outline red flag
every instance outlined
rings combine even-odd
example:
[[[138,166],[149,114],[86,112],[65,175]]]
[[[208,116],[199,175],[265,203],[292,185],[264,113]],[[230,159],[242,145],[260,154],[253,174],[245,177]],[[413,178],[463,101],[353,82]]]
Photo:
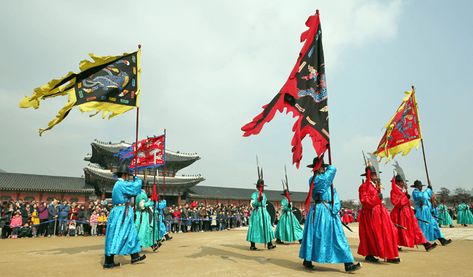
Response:
[[[159,199],[159,195],[158,197],[156,184],[157,183],[153,184],[153,189],[151,197],[152,202],[153,201],[158,201]]]
[[[399,153],[401,153],[406,156],[413,147],[418,147],[419,143],[422,138],[418,117],[417,104],[415,100],[415,90],[405,92],[406,96],[395,114],[385,126],[386,130],[374,154],[381,158],[385,157],[389,160]]]
[[[137,151],[136,152],[136,163],[138,168],[157,167],[165,164],[165,152],[164,148],[165,142],[165,135],[161,135],[161,136],[149,138],[138,141],[137,147],[133,143],[133,152]],[[130,164],[130,169],[135,169],[135,158],[132,158]]]
[[[301,35],[301,40],[304,44],[294,67],[286,82],[278,94],[273,98],[271,102],[263,107],[263,111],[250,122],[240,129],[244,132],[244,136],[257,135],[266,123],[271,121],[277,111],[281,112],[286,108],[287,113],[292,112],[294,116],[298,118],[292,128],[294,135],[291,142],[293,157],[293,162],[298,168],[302,157],[302,141],[307,134],[311,137],[313,146],[318,156],[320,156],[326,151],[329,139],[327,97],[328,99],[325,77],[325,68],[322,41],[322,34],[318,10],[315,15],[310,16],[306,22],[306,26],[310,28]]]

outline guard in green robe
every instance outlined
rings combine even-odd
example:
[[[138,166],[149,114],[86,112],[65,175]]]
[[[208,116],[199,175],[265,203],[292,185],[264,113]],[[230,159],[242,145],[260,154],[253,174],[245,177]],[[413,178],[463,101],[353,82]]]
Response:
[[[154,202],[149,199],[145,191],[141,189],[141,193],[136,197],[135,218],[135,226],[137,230],[140,243],[141,247],[144,248],[151,247],[155,252],[159,246],[159,232],[157,231],[153,232],[153,216],[156,216],[156,214],[153,210],[154,206]],[[160,224],[157,221],[156,224]],[[154,233],[154,238],[152,237]]]
[[[248,231],[246,240],[251,243],[250,250],[257,250],[255,243],[262,243],[267,244],[267,249],[272,249],[276,247],[272,242],[275,237],[272,227],[270,214],[268,212],[266,208],[266,204],[267,200],[266,196],[263,192],[264,185],[264,181],[261,179],[259,179],[256,186],[258,190],[254,192],[251,196],[251,200],[250,204],[252,208],[252,211],[250,216],[249,223]]]
[[[289,202],[286,196],[286,189],[281,195],[285,195],[281,201],[281,214],[275,231],[276,243],[283,244],[283,242],[287,242],[291,243],[295,241],[299,241],[299,244],[302,240],[303,230],[298,220],[293,213],[292,207],[292,203]]]
[[[473,215],[470,210],[468,205],[463,202],[456,206],[457,216],[457,223],[461,225],[466,226],[469,224],[473,224]]]
[[[453,221],[448,211],[448,209],[444,202],[443,202],[437,207],[438,211],[438,223],[440,228],[442,225],[446,226],[453,227]]]

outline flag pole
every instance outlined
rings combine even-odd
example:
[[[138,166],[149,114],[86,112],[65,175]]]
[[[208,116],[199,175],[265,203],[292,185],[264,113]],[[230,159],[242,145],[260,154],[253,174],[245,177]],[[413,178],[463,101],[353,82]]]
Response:
[[[163,173],[163,198],[165,197],[166,183],[165,177],[166,175],[166,139],[167,141],[166,129],[164,129],[164,152],[164,156]]]
[[[136,113],[136,117],[135,136],[135,142],[134,161],[134,166],[135,164],[134,171],[134,177],[138,176],[137,175],[137,150],[138,146],[137,144],[138,140],[139,122],[139,108],[138,103],[137,101]],[[135,214],[136,201],[136,197],[137,196],[133,197],[133,213]],[[138,51],[141,52],[141,44],[138,44]],[[139,78],[137,78],[137,87],[138,89],[140,84],[138,84],[139,80]]]
[[[331,192],[331,204],[333,210],[334,200],[334,190],[333,183],[331,183],[331,188],[330,186]],[[330,144],[328,144],[328,150],[329,164],[332,165],[331,150]],[[323,164],[323,161],[322,162]]]
[[[426,173],[427,181],[428,185],[431,186],[428,170],[426,159],[425,151],[422,134],[421,132],[421,144],[423,157],[424,165]],[[411,86],[414,99],[414,101],[416,109],[417,121],[419,125],[419,130],[420,128],[420,124],[418,112],[417,102],[415,98],[415,88],[413,84],[412,86]]]

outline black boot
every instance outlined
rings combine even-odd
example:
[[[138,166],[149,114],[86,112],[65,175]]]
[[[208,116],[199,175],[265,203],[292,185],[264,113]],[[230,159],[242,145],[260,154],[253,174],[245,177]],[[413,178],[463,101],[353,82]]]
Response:
[[[170,237],[168,233],[165,234],[166,241],[173,239],[173,237]]]
[[[282,242],[278,237],[276,240],[276,244],[284,244],[284,242]]]
[[[371,255],[369,255],[365,257],[365,261],[367,262],[376,263],[380,262],[378,261],[380,260]]]
[[[386,262],[390,263],[399,264],[400,262],[400,258],[393,258],[391,259],[387,259]]]
[[[314,267],[311,261],[304,260],[303,262],[303,266],[308,269],[313,269]]]
[[[302,239],[300,239],[299,242],[299,244],[302,244]]]
[[[270,250],[277,247],[275,246],[277,245],[273,245],[272,242],[269,242],[267,245],[268,250]]]
[[[115,267],[120,266],[120,263],[114,263],[114,255],[110,255],[110,256],[105,255],[105,260],[103,266],[104,269],[107,269]]]
[[[451,243],[452,241],[453,240],[449,239],[448,240],[444,238],[440,238],[438,239],[443,247],[444,246],[445,246]]]
[[[427,252],[428,252],[437,247],[437,243],[434,243],[432,244],[428,242],[427,242],[423,244],[424,247]]]
[[[355,263],[346,263],[344,264],[345,270],[346,272],[350,272],[358,270],[361,268],[361,264],[359,263],[353,264]]]
[[[131,254],[131,262],[132,264],[137,263],[144,260],[145,258],[146,260],[146,255],[144,255],[140,256],[139,253],[133,253],[135,254]]]
[[[257,249],[254,242],[251,242],[250,250],[257,250]]]

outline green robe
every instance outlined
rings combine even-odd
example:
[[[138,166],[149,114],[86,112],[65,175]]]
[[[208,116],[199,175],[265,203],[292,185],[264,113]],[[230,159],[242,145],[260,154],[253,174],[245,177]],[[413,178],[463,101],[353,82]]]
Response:
[[[284,197],[281,202],[282,212],[277,225],[275,232],[275,237],[282,241],[292,242],[301,240],[303,235],[303,230],[298,221],[289,207],[288,198]]]
[[[473,224],[473,215],[470,210],[468,205],[464,204],[466,203],[461,203],[456,207],[457,215],[457,223],[460,224]]]
[[[271,218],[266,208],[267,198],[263,192],[262,202],[258,202],[258,196],[259,192],[257,191],[251,195],[251,205],[253,209],[250,216],[249,222],[249,226],[246,240],[250,242],[259,243],[269,243],[275,238],[271,222]]]
[[[159,240],[159,233],[157,227],[160,223],[156,220],[154,235],[154,240],[153,237],[153,216],[157,216],[155,215],[158,214],[153,212],[154,202],[148,199],[146,193],[143,189],[140,194],[136,198],[136,204],[135,213],[136,217],[135,222],[135,226],[137,230],[140,243],[141,247],[145,248],[150,247],[154,244]],[[143,205],[140,205],[140,202],[143,202]]]
[[[453,225],[453,221],[448,211],[447,205],[441,204],[437,207],[439,212],[438,215],[438,224],[448,226]]]

